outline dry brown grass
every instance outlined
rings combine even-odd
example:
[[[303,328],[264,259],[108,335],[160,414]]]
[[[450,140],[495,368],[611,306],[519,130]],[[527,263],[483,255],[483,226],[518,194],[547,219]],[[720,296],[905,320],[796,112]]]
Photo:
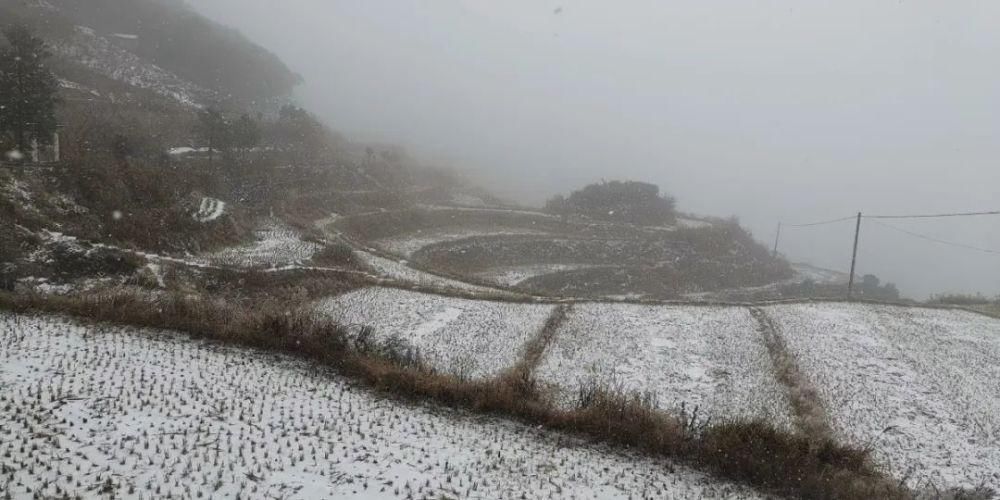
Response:
[[[179,330],[198,337],[250,347],[283,352],[315,360],[369,386],[403,398],[432,401],[449,406],[503,415],[546,428],[582,435],[599,442],[636,449],[655,456],[663,456],[708,470],[721,478],[743,482],[769,492],[795,498],[828,499],[910,498],[910,493],[891,482],[872,466],[866,451],[839,445],[826,438],[787,434],[761,422],[735,422],[699,427],[657,409],[648,399],[632,395],[596,390],[579,409],[560,409],[538,395],[528,369],[487,380],[469,380],[431,370],[410,359],[402,363],[394,354],[357,344],[342,328],[305,309],[290,310],[281,301],[240,305],[228,301],[166,294],[156,296],[124,291],[69,297],[29,296],[0,293],[0,309],[22,312],[66,313],[91,320]],[[550,321],[559,322],[558,312]],[[526,359],[534,357],[529,348]]]
[[[562,304],[557,306],[553,309],[539,333],[524,346],[520,361],[514,369],[532,374],[541,361],[544,354],[548,347],[551,343],[558,329],[566,319],[571,311],[572,305],[568,304]]]
[[[825,409],[816,390],[801,371],[794,356],[790,353],[778,328],[766,313],[759,308],[753,307],[749,310],[757,323],[773,365],[776,377],[785,389],[786,395],[795,417],[797,428],[805,435],[820,439],[828,439],[833,435]]]
[[[311,260],[314,264],[319,266],[338,267],[356,268],[360,267],[360,263],[349,245],[337,242],[327,244],[312,256]]]

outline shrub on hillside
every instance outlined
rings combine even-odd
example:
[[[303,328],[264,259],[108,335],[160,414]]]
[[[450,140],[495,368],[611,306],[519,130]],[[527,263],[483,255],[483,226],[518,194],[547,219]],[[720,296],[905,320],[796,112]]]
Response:
[[[53,265],[53,271],[63,280],[84,276],[94,276],[127,275],[133,273],[145,263],[143,258],[133,254],[105,248],[95,248],[84,251],[73,245],[56,243],[51,249],[51,257]]]
[[[337,267],[349,267],[357,264],[357,260],[351,247],[343,243],[333,243],[326,246],[314,254],[311,260],[315,264],[322,266]]]
[[[546,211],[562,215],[576,214],[599,220],[626,222],[647,225],[659,225],[673,222],[676,218],[675,201],[671,196],[661,196],[657,186],[649,183],[630,181],[612,181],[592,184],[573,192],[567,198],[559,195],[549,200],[546,205]]]
[[[878,277],[871,274],[863,275],[860,285],[860,293],[863,298],[875,300],[885,300],[894,301],[900,298],[899,292],[897,288],[893,283],[889,282],[883,285]]]
[[[189,212],[185,200],[188,194],[205,186],[217,185],[222,182],[206,172],[188,172],[184,175],[159,167],[150,167],[143,164],[119,164],[100,154],[96,154],[71,162],[66,181],[75,190],[76,200],[98,218],[99,234],[91,235],[140,248],[156,250],[196,250],[236,243],[247,235],[248,231],[233,211],[227,211],[226,215],[208,223],[196,221]]]
[[[979,305],[987,305],[1000,303],[1000,298],[991,298],[977,292],[975,295],[967,294],[943,294],[933,295],[929,302],[939,304],[968,306]]]

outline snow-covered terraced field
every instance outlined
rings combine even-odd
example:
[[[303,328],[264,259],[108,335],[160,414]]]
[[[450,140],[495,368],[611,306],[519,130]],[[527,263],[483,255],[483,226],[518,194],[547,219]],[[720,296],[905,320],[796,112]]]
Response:
[[[413,268],[406,263],[379,256],[364,250],[356,249],[355,254],[368,267],[380,276],[390,279],[426,286],[474,292],[497,294],[508,293],[502,290],[473,284],[440,276]]]
[[[852,304],[802,304],[773,306],[765,309],[777,324],[805,374],[818,390],[837,436],[856,445],[873,445],[877,459],[897,477],[907,477],[911,485],[924,488],[976,487],[982,484],[1000,491],[1000,321],[967,312]]]
[[[532,231],[527,229],[505,230],[493,228],[487,229],[457,228],[438,228],[373,240],[371,243],[384,251],[409,258],[415,252],[426,246],[439,243],[458,241],[467,238],[479,236],[545,234],[540,231]]]
[[[515,286],[529,279],[563,271],[582,269],[595,266],[587,264],[538,264],[536,265],[510,266],[501,267],[478,273],[475,274],[479,278],[505,286]]]
[[[216,220],[225,213],[226,203],[223,201],[209,197],[204,197],[200,200],[198,210],[191,216],[196,220],[200,222],[208,222]]]
[[[576,305],[558,331],[536,373],[541,381],[555,385],[565,404],[574,404],[578,388],[595,383],[625,390],[653,394],[661,408],[677,411],[683,403],[689,412],[697,406],[700,416],[716,420],[728,418],[762,418],[781,428],[790,428],[792,424],[789,407],[781,385],[775,379],[771,361],[754,319],[745,308],[733,307],[666,306],[589,303]]]
[[[255,231],[255,241],[250,243],[224,249],[198,258],[199,262],[212,265],[232,266],[250,268],[270,268],[301,264],[311,258],[321,247],[318,243],[303,241],[300,232],[272,220]]]
[[[17,499],[50,498],[271,498],[294,499],[339,498],[763,498],[746,489],[723,483],[675,464],[589,445],[572,438],[493,418],[398,402],[370,393],[308,364],[283,357],[218,346],[156,331],[104,326],[83,326],[61,318],[0,315],[0,497]]]
[[[415,349],[430,365],[447,372],[472,377],[489,377],[514,366],[520,358],[522,346],[541,331],[554,306],[459,299],[390,288],[369,287],[321,301],[318,309],[340,323],[346,325],[368,325],[374,328],[373,339],[377,342],[401,341],[405,346]]]

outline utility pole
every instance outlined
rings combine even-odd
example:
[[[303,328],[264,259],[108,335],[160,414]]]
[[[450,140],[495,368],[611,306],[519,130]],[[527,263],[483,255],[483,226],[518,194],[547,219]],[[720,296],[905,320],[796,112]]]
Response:
[[[776,257],[777,255],[778,245],[780,237],[782,224],[778,222],[776,235],[774,245],[773,252],[773,256]]]
[[[858,243],[862,214],[860,211],[857,216],[856,227],[854,239],[852,258],[849,280],[847,295],[847,299],[850,300],[852,296],[853,287],[855,272]]]

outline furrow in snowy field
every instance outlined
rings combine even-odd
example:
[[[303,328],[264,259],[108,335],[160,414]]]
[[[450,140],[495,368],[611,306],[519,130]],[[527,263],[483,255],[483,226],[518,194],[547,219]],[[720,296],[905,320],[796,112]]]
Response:
[[[578,388],[591,383],[615,386],[619,389],[652,394],[662,408],[677,412],[683,403],[689,412],[698,407],[700,417],[715,419],[738,418],[762,418],[781,428],[792,428],[790,410],[783,389],[774,377],[773,367],[754,320],[746,309],[737,307],[655,306],[592,303],[577,305],[561,327],[536,373],[541,381],[555,385],[564,404],[575,405]]]
[[[424,359],[434,367],[448,372],[474,377],[486,377],[496,375],[517,363],[523,345],[541,330],[554,306],[462,299],[389,288],[370,287],[321,301],[317,308],[338,322],[347,325],[368,325],[374,328],[374,338],[377,342],[402,341],[404,346],[415,348]]]
[[[675,464],[586,444],[577,439],[493,418],[431,407],[404,404],[370,393],[306,363],[279,356],[222,347],[156,331],[107,326],[84,326],[59,318],[0,314],[0,464],[0,493],[19,500],[41,497],[190,498],[535,498],[764,498],[744,488],[728,484]]]
[[[876,458],[898,477],[908,477],[912,486],[942,488],[987,486],[1000,490],[1000,443],[997,439],[997,402],[1000,395],[1000,321],[960,312],[854,304],[800,304],[767,307],[766,311],[780,327],[790,349],[824,401],[835,433],[854,445],[874,447]]]

